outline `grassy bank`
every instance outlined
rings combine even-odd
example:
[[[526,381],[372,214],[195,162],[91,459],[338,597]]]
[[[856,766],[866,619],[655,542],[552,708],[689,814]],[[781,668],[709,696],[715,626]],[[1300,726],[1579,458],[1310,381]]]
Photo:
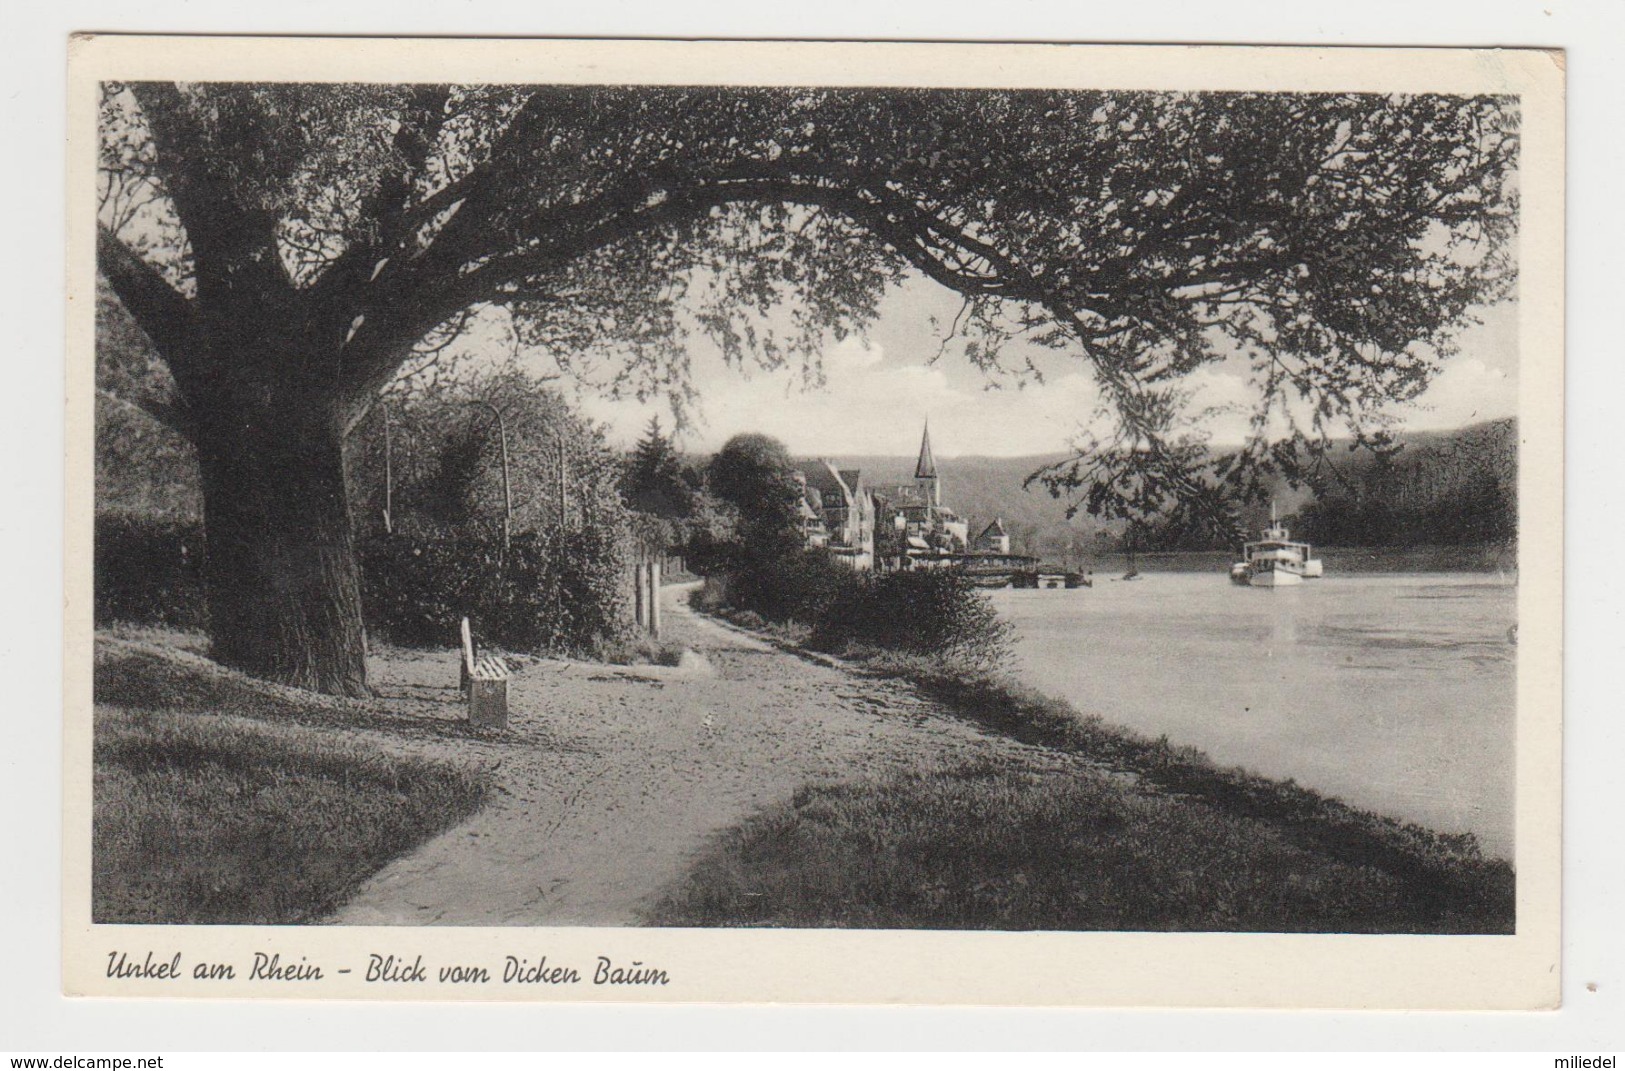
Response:
[[[1476,920],[1451,913],[1441,918],[1418,914],[1404,879],[1307,849],[1267,822],[1241,818],[1201,801],[1136,790],[1119,779],[981,764],[944,771],[911,773],[882,781],[813,788],[726,835],[655,912],[655,922],[668,925],[909,928],[1286,932],[1425,932],[1477,930]]]
[[[1045,767],[965,768],[806,790],[791,805],[771,810],[720,838],[684,883],[665,897],[654,918],[663,924],[1259,931],[1425,933],[1509,933],[1513,927],[1516,880],[1507,862],[1483,859],[1473,837],[1445,835],[1346,805],[1298,785],[1215,765],[1201,752],[1138,736],[997,675],[968,673],[937,661],[877,654],[856,663],[872,674],[906,678],[944,710],[1021,741],[1086,757],[1099,771],[1091,776],[1060,775]]]
[[[94,759],[93,916],[100,923],[283,924],[314,921],[332,910],[382,865],[479,809],[487,788],[480,772],[444,762],[391,755],[371,743],[335,731],[331,723],[346,716],[345,703],[260,684],[178,651],[171,658],[150,646],[122,649],[116,645],[97,659]]]

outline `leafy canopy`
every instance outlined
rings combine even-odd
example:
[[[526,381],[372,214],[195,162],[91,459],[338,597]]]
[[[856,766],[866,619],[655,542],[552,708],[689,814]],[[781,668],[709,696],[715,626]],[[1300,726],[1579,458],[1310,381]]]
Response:
[[[796,478],[794,463],[783,443],[771,437],[747,432],[730,438],[708,463],[706,478],[709,491],[739,514],[738,534],[744,544],[769,557],[801,547],[800,506],[803,492]]]
[[[296,322],[317,345],[290,348],[288,373],[322,385],[352,425],[392,376],[479,310],[502,310],[519,345],[544,349],[571,373],[606,372],[611,389],[691,403],[686,338],[704,331],[736,362],[801,363],[815,379],[820,347],[870,322],[886,289],[915,272],[964,295],[953,330],[966,356],[985,369],[1027,372],[1014,341],[1065,350],[1089,365],[1106,399],[1073,459],[1045,478],[1094,513],[1137,516],[1180,506],[1220,518],[1229,493],[1250,491],[1341,429],[1379,443],[1382,407],[1420,393],[1476,307],[1506,296],[1512,288],[1519,116],[1508,99],[1433,96],[639,87],[109,84],[103,105],[103,269],[173,367],[184,402],[207,378],[182,372],[246,322]],[[1218,463],[1184,424],[1186,376],[1240,355],[1256,388],[1252,443]],[[1285,446],[1265,434],[1281,418],[1292,426]]]

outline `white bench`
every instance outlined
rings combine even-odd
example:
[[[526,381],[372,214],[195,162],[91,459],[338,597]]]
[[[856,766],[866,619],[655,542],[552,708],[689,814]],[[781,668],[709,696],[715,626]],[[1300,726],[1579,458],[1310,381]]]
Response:
[[[468,721],[476,728],[504,729],[507,725],[508,713],[508,683],[511,675],[506,665],[496,657],[478,657],[468,618],[464,617],[461,622],[460,690],[468,703]]]

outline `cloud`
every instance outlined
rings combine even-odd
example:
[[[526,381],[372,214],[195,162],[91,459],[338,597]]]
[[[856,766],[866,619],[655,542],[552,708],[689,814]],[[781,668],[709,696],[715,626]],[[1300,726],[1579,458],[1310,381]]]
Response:
[[[1518,379],[1515,371],[1493,366],[1481,358],[1461,355],[1446,363],[1442,371],[1419,399],[1402,410],[1406,426],[1415,429],[1445,429],[1516,414],[1518,406]]]
[[[821,356],[826,369],[846,370],[867,368],[879,365],[884,359],[885,353],[884,346],[852,335],[838,343]]]
[[[1388,408],[1403,430],[1444,430],[1516,414],[1518,406],[1518,382],[1515,357],[1485,348],[1486,358],[1465,354],[1449,359],[1425,392],[1416,401]],[[1249,382],[1246,366],[1238,361],[1200,369],[1186,378],[1181,385],[1193,393],[1187,411],[1193,415],[1210,406],[1223,410],[1208,417],[1203,425],[1216,446],[1238,445],[1250,432],[1248,418],[1258,399],[1257,388]],[[1307,427],[1313,414],[1309,404],[1292,393],[1284,401],[1301,425]],[[1277,409],[1270,432],[1277,435],[1285,434],[1288,426]]]
[[[832,346],[823,354],[824,384],[807,387],[798,368],[744,374],[713,359],[696,357],[694,371],[700,394],[696,425],[684,438],[685,449],[713,451],[734,434],[753,430],[778,437],[797,455],[822,456],[873,454],[906,456],[917,449],[922,422],[930,419],[934,449],[943,456],[982,454],[1012,456],[1063,451],[1093,410],[1098,393],[1090,376],[1070,372],[1024,388],[986,389],[980,374],[952,367],[946,360],[935,364],[891,360],[883,346],[853,337]],[[635,440],[651,416],[663,413],[663,405],[612,401],[587,395],[580,402],[589,416],[610,425],[612,437],[625,444]]]
[[[971,455],[1012,456],[1064,452],[1094,414],[1100,395],[1089,371],[1077,357],[1036,347],[1020,351],[1011,358],[1030,357],[1046,372],[1044,383],[1005,381],[999,390],[953,346],[937,361],[946,327],[958,307],[956,299],[927,284],[904,285],[888,298],[867,339],[854,336],[828,346],[822,355],[824,383],[809,386],[800,368],[745,373],[731,367],[701,338],[692,339],[692,377],[699,395],[695,425],[681,439],[684,449],[708,453],[739,432],[754,431],[774,435],[801,456],[869,454],[908,456],[917,449],[921,423],[930,419],[934,447],[941,456]],[[1517,412],[1517,310],[1510,304],[1479,311],[1484,321],[1462,332],[1461,348],[1418,402],[1393,410],[1405,428],[1448,428]],[[1238,355],[1192,373],[1180,385],[1191,391],[1190,414],[1217,407],[1201,424],[1215,447],[1233,446],[1247,438],[1250,412],[1258,400],[1246,359]],[[613,441],[630,446],[655,414],[669,426],[669,412],[663,402],[612,401],[584,392],[578,400],[588,415],[610,426]],[[1310,417],[1306,404],[1295,398],[1288,403],[1302,422]],[[1273,433],[1285,432],[1285,422],[1278,417]]]

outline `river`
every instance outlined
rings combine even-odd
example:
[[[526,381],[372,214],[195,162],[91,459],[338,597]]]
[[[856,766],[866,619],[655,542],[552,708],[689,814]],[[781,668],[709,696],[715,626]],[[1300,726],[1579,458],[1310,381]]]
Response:
[[[1149,573],[1133,583],[1096,576],[1094,588],[1065,591],[1005,590],[990,593],[1000,613],[1015,626],[1019,675],[1041,690],[1145,735],[1196,746],[1220,763],[1298,782],[1353,804],[1445,832],[1472,832],[1487,854],[1512,858],[1514,821],[1515,652],[1508,634],[1516,613],[1516,584],[1493,574],[1446,573],[1333,576],[1289,589],[1235,587],[1223,574]]]

